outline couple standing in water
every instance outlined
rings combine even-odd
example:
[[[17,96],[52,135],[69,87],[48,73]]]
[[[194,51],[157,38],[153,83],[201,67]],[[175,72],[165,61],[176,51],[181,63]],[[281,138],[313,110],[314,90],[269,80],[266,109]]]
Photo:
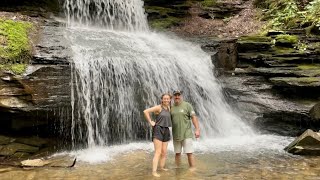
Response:
[[[177,90],[173,92],[174,103],[171,107],[171,94],[163,94],[161,97],[161,104],[144,110],[144,114],[146,119],[153,128],[152,135],[152,139],[154,144],[155,152],[152,165],[152,175],[157,177],[161,177],[157,172],[158,164],[160,159],[160,169],[166,171],[165,164],[167,154],[167,150],[168,142],[171,140],[169,127],[173,126],[172,127],[173,141],[175,156],[175,162],[177,166],[180,166],[182,148],[183,152],[187,154],[189,165],[189,167],[193,169],[195,164],[194,162],[193,149],[193,137],[191,122],[195,128],[195,138],[200,138],[200,130],[198,120],[192,106],[187,102],[182,100],[182,91]],[[156,116],[155,121],[152,121],[150,113],[154,113]]]

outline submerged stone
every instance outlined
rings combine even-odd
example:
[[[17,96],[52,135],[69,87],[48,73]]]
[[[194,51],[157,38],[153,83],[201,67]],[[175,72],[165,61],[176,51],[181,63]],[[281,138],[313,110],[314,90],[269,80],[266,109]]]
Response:
[[[285,150],[290,153],[300,155],[320,155],[320,137],[319,133],[317,133],[309,129],[297,138],[284,149]]]

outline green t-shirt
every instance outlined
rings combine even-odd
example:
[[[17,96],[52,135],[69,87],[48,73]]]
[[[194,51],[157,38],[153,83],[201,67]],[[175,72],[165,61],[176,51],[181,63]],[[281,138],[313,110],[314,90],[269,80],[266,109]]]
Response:
[[[192,106],[187,102],[183,101],[178,105],[173,105],[171,109],[172,129],[173,135],[173,139],[177,141],[181,141],[188,138],[193,138],[193,136],[191,124],[191,116],[194,115],[195,115],[195,113]]]

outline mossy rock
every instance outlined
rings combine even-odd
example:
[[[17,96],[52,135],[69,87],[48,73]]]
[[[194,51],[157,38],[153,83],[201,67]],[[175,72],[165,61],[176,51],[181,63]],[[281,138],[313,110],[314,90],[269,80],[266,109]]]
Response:
[[[271,49],[273,45],[274,44],[270,42],[266,42],[244,41],[238,41],[237,44],[237,49],[239,53],[250,52],[256,52],[267,51]]]
[[[271,37],[263,36],[243,36],[241,37],[240,37],[238,41],[251,42],[271,42],[272,40],[272,38]]]
[[[320,77],[320,66],[312,68],[307,65],[299,65],[301,66],[293,67],[277,67],[269,68],[271,67],[265,68],[253,68],[251,69],[253,73],[259,75],[259,76],[270,77]]]
[[[273,45],[271,37],[261,36],[244,36],[240,38],[239,38],[237,42],[238,50],[238,52],[242,53],[243,52],[253,52],[258,51],[258,52],[262,51],[266,51],[271,49]]]
[[[149,20],[151,19],[155,19],[164,18],[168,17],[168,14],[172,9],[164,7],[154,6],[145,6],[146,13],[148,14],[148,18]]]
[[[203,0],[202,2],[201,0],[201,5],[204,7],[212,7],[216,5],[217,3],[217,1],[215,0]]]
[[[279,35],[277,35],[275,39],[275,44],[276,46],[289,47],[294,47],[294,44],[297,44],[299,40],[298,38],[299,37],[295,35],[281,34]]]
[[[170,7],[148,6],[146,6],[145,8],[148,15],[148,18],[150,27],[155,29],[162,30],[175,26],[180,25],[180,24],[184,17],[186,17],[188,13],[187,11],[183,9],[178,9],[180,8],[176,6]],[[175,9],[172,8],[177,8]]]
[[[165,6],[175,4],[180,4],[185,2],[188,0],[144,0],[144,2],[146,5],[159,6]]]
[[[298,65],[297,68],[299,72],[299,69],[302,73],[300,74],[310,77],[320,77],[320,65],[318,64],[305,64],[303,65]]]
[[[302,65],[298,65],[297,68],[303,70],[319,70],[320,73],[320,64],[300,64]]]
[[[273,54],[290,54],[297,53],[297,50],[291,47],[285,47],[277,46],[273,46],[272,48]]]
[[[177,26],[180,25],[181,21],[181,19],[173,17],[166,17],[168,18],[161,19],[157,19],[150,22],[150,26],[155,29],[161,30],[169,28],[173,26]]]
[[[270,80],[273,84],[277,86],[290,87],[320,87],[320,77],[298,77],[300,78],[292,77],[277,77],[275,78],[270,78]]]

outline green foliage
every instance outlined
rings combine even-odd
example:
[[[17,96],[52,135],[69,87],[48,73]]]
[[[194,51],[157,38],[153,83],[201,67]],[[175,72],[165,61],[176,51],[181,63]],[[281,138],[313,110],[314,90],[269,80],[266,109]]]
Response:
[[[255,0],[254,3],[257,7],[267,9],[262,19],[269,20],[269,28],[276,29],[285,29],[301,27],[305,24],[310,24],[320,29],[320,0],[314,0],[308,3],[308,1],[290,0]]]
[[[27,66],[26,64],[12,64],[10,68],[13,73],[18,74],[22,74],[25,70]]]
[[[216,3],[216,0],[203,0],[201,3],[201,5],[207,7],[211,7],[215,5],[216,5],[217,1]]]
[[[299,51],[300,53],[301,51],[301,53],[306,51],[308,47],[308,45],[304,43],[300,42],[299,42],[296,47]]]
[[[28,38],[28,30],[32,27],[32,23],[14,21],[12,20],[1,20],[0,18],[0,57],[1,63],[13,63],[22,62],[26,59],[28,59],[30,55],[31,49]]]
[[[31,48],[30,43],[28,37],[28,31],[33,27],[31,23],[27,22],[23,22],[10,20],[4,20],[0,19],[0,69],[5,70],[9,70],[16,74],[22,74],[25,70],[28,62],[31,56]]]
[[[27,67],[27,64],[0,64],[0,70],[4,70],[14,72],[12,73],[20,75],[24,73]]]
[[[270,9],[268,13],[269,13],[271,20],[270,22],[272,27],[276,29],[285,28],[292,28],[296,26],[298,24],[296,23],[300,17],[298,6],[294,0],[278,0],[280,1],[275,1],[271,3],[270,2],[269,9]]]
[[[312,25],[316,26],[320,31],[320,0],[314,0],[307,5],[305,9],[306,9],[304,13],[304,19],[303,23],[312,23]]]

